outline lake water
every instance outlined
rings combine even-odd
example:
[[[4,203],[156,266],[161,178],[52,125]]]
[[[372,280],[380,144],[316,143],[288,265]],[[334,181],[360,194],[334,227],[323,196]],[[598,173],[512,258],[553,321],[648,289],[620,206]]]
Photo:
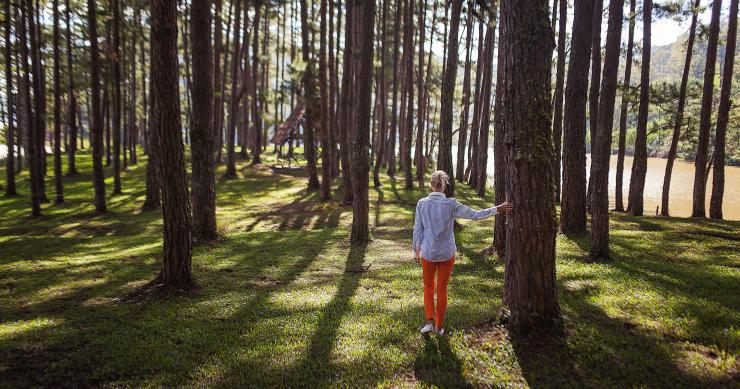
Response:
[[[672,216],[689,217],[692,211],[694,172],[694,163],[676,160],[673,168],[671,185],[669,209]],[[662,158],[648,158],[648,162],[644,192],[644,209],[646,215],[654,214],[656,207],[661,205],[663,179],[667,160]],[[740,167],[725,166],[725,189],[723,201],[723,218],[730,220],[740,220]],[[627,206],[631,170],[633,158],[628,155],[625,159],[625,165],[623,183],[623,198],[625,209]],[[617,156],[612,154],[610,163],[609,180],[609,188],[610,208],[614,207],[615,201],[614,197]],[[493,184],[493,173],[494,169],[493,152],[491,147],[489,154],[487,171],[489,176],[489,185]],[[710,174],[707,186],[706,205],[708,214],[712,183],[712,175]],[[590,161],[590,155],[587,155],[587,176],[589,171]],[[453,146],[453,164],[456,159],[456,151]]]
[[[694,163],[677,160],[674,164],[671,187],[670,200],[670,212],[672,216],[681,216],[686,217],[691,215],[694,177]],[[648,158],[648,164],[644,194],[644,204],[645,214],[654,214],[656,208],[661,202],[663,178],[667,159],[659,158]],[[740,167],[734,167],[726,166],[725,171],[725,192],[723,202],[723,215],[726,220],[740,220],[740,196],[736,194],[740,191]],[[612,154],[609,181],[610,208],[614,208],[614,193],[617,156]],[[625,160],[624,185],[624,207],[627,203],[632,162],[632,157],[627,156]],[[494,169],[493,152],[490,148],[487,169],[489,176],[489,183],[493,184],[492,176]],[[707,214],[711,195],[712,178],[710,173],[707,189]],[[4,159],[7,152],[7,147],[0,144],[0,160]],[[453,163],[456,159],[456,151],[453,146]],[[587,155],[587,165],[590,164],[590,155]]]

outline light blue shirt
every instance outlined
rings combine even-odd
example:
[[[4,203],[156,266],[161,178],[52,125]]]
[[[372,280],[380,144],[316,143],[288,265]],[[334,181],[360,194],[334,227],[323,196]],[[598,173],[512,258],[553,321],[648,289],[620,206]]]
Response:
[[[420,248],[420,255],[425,259],[432,262],[442,262],[450,259],[456,251],[456,247],[453,228],[455,219],[459,218],[477,220],[485,219],[498,213],[496,207],[476,211],[452,198],[447,198],[443,192],[432,192],[426,197],[419,200],[416,209],[412,246],[415,252]]]

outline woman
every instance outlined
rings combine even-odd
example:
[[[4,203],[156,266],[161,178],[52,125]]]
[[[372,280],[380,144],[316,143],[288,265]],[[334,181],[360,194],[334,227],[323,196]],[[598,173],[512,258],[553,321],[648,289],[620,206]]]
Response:
[[[462,204],[453,198],[447,198],[444,193],[446,187],[449,183],[449,176],[443,171],[435,171],[432,175],[431,182],[432,192],[426,197],[419,200],[417,204],[413,237],[413,247],[416,261],[421,263],[423,268],[424,296],[425,313],[427,322],[421,329],[422,334],[434,331],[440,335],[444,334],[443,323],[446,311],[448,282],[454,266],[454,256],[456,249],[453,227],[456,218],[479,220],[487,218],[501,212],[510,212],[513,207],[507,201],[498,206],[478,211],[472,209]],[[435,311],[434,293],[436,276],[437,303]]]

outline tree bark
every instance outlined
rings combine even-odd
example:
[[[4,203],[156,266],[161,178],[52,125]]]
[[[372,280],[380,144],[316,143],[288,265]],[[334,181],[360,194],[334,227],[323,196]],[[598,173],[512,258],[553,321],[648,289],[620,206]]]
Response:
[[[260,101],[260,97],[258,94],[258,70],[260,66],[260,55],[266,51],[260,53],[259,46],[259,24],[261,20],[262,0],[254,1],[255,13],[253,24],[252,43],[253,62],[252,60],[252,89],[253,93],[252,100],[253,138],[252,164],[256,164],[261,163],[263,120],[262,115],[264,111],[261,106]]]
[[[426,0],[421,0],[418,23],[419,29],[417,81],[417,91],[418,95],[416,136],[415,147],[416,177],[420,189],[424,187],[424,178],[426,167],[423,153],[425,120],[424,120],[426,97],[424,90],[424,55],[425,33],[426,28],[425,21],[427,2]]]
[[[687,43],[687,49],[679,93],[679,97],[671,143],[666,163],[666,167],[662,191],[661,216],[669,216],[669,197],[672,171],[677,152],[678,145],[681,129],[683,125],[683,116],[685,107],[689,73],[690,72],[693,46],[696,33],[696,29],[700,0],[695,0],[693,7],[693,15]]]
[[[93,185],[95,193],[95,204],[97,213],[105,213],[107,209],[106,205],[104,176],[102,162],[103,145],[102,120],[100,109],[100,71],[97,26],[96,5],[95,0],[88,0],[88,21],[91,61],[90,69],[91,85],[91,103],[92,114],[90,120],[90,141],[92,145],[93,163]]]
[[[414,180],[412,172],[412,160],[411,153],[414,115],[414,83],[413,79],[414,63],[413,59],[414,43],[414,27],[413,6],[414,0],[407,0],[406,13],[405,12],[406,20],[405,24],[406,32],[404,35],[405,41],[405,46],[404,50],[406,54],[407,52],[405,65],[406,73],[405,77],[406,89],[406,111],[404,131],[404,144],[403,153],[405,185],[405,189],[412,189]],[[450,173],[451,178],[453,173]],[[450,164],[450,171],[452,170]]]
[[[111,61],[112,65],[113,77],[112,115],[113,121],[112,135],[113,139],[113,173],[114,183],[113,194],[121,194],[121,131],[121,106],[122,102],[121,95],[121,77],[120,32],[120,9],[119,0],[112,0],[111,5],[113,13],[113,36]],[[125,148],[123,149],[124,159],[126,159]]]
[[[59,0],[53,0],[53,77],[54,99],[54,127],[53,131],[54,141],[54,166],[55,188],[55,204],[60,204],[64,202],[64,194],[62,178],[61,123],[62,118],[61,105],[61,82],[60,69],[61,65],[60,60],[60,43],[59,14]]]
[[[15,128],[13,120],[15,112],[14,107],[12,75],[12,63],[11,26],[12,20],[10,3],[8,0],[5,5],[5,66],[7,114],[7,131],[6,140],[7,138],[8,151],[6,159],[6,181],[5,196],[17,196],[15,181],[16,168],[15,165]]]
[[[235,144],[236,120],[238,105],[238,95],[237,84],[239,77],[239,65],[241,50],[239,36],[241,25],[241,6],[242,0],[235,0],[236,4],[234,32],[233,37],[233,54],[231,76],[231,90],[228,126],[226,137],[227,159],[227,166],[225,178],[236,178],[235,155]],[[245,29],[247,23],[245,20]],[[245,45],[249,43],[244,42]]]
[[[555,200],[556,204],[560,204],[561,183],[561,163],[562,141],[563,117],[563,98],[565,74],[567,24],[568,6],[567,0],[553,0],[554,8],[557,8],[558,1],[560,4],[557,49],[557,63],[554,102],[553,129],[553,139],[555,154],[555,161],[553,164],[553,175],[555,183]],[[553,29],[556,17],[553,14]]]
[[[211,48],[211,0],[193,0],[191,4],[190,32],[192,45],[193,79],[192,91],[193,113],[193,119],[191,135],[192,147],[192,174],[193,178],[192,191],[193,235],[195,239],[209,241],[217,238],[215,205],[216,201],[215,182],[214,140],[212,124],[213,102],[213,79]]]
[[[311,190],[319,189],[319,183],[316,163],[314,135],[314,125],[317,113],[316,100],[316,82],[310,54],[312,46],[309,41],[308,6],[306,0],[300,0],[301,12],[302,59],[308,65],[303,75],[303,95],[305,107],[304,140],[304,147],[308,170],[308,189]]]
[[[585,109],[587,96],[591,35],[593,25],[592,21],[594,9],[594,2],[589,0],[574,0],[574,17],[569,66],[565,95],[563,145],[563,178],[561,211],[560,220],[562,233],[582,233],[586,231],[586,185],[585,162]]]
[[[153,89],[150,85],[149,92],[150,97],[149,102],[149,121],[148,130],[146,133],[147,141],[148,157],[146,169],[145,194],[145,201],[142,208],[145,212],[157,209],[161,206],[161,195],[158,163],[159,153],[159,136],[156,113],[156,100],[153,93]],[[150,46],[150,59],[153,56],[151,44]],[[150,33],[150,42],[152,41],[153,29]]]
[[[609,213],[608,182],[614,113],[620,52],[623,15],[623,0],[610,0],[606,48],[604,61],[603,78],[600,89],[597,127],[593,133],[592,165],[590,182],[592,182],[591,205],[591,236],[589,253],[591,260],[604,260],[609,258]]]
[[[503,0],[501,8],[501,24],[503,31],[500,44],[504,58],[498,58],[503,67],[504,95],[511,100],[504,105],[502,114],[507,139],[511,139],[511,143],[507,143],[507,153],[510,163],[507,167],[507,196],[517,209],[508,216],[504,289],[504,302],[510,310],[508,325],[514,332],[525,335],[535,332],[551,334],[562,333],[562,323],[558,298],[555,265],[555,241],[557,229],[551,164],[554,160],[550,121],[552,116],[550,70],[554,39],[550,23],[547,0]]]
[[[593,24],[591,52],[591,80],[589,92],[589,115],[590,149],[592,160],[587,188],[586,206],[590,211],[590,199],[592,192],[592,185],[590,177],[593,172],[593,150],[595,142],[595,134],[597,130],[598,114],[600,91],[601,65],[601,28],[603,12],[603,0],[596,0],[593,16]]]
[[[327,0],[321,0],[320,5],[320,38],[319,59],[318,63],[320,103],[320,118],[322,170],[321,193],[322,200],[327,200],[331,199],[331,183],[332,179],[331,168],[333,158],[331,154],[330,131],[330,118],[328,81],[327,58],[327,23],[326,19],[327,7]]]
[[[492,29],[486,39],[487,46],[484,57],[485,64],[481,89],[481,102],[479,137],[478,142],[477,165],[476,172],[478,176],[476,180],[476,192],[481,197],[485,197],[485,191],[487,183],[487,167],[489,142],[491,101],[493,72],[493,53],[495,46],[495,34]],[[494,4],[494,11],[491,15],[491,26],[496,26],[497,21]],[[499,170],[499,175],[503,177],[505,174],[505,170]],[[503,148],[499,148],[499,155],[504,156]],[[504,141],[505,136],[502,134],[499,139],[500,143]],[[503,89],[501,98],[496,100],[500,102],[506,92]],[[503,75],[504,68],[502,68],[496,73]],[[502,167],[508,165],[508,162],[499,164]],[[501,189],[506,183],[499,183]],[[500,51],[501,56],[505,55]]]
[[[159,134],[159,176],[168,178],[162,181],[162,204],[164,223],[164,254],[162,270],[157,280],[170,288],[188,288],[192,286],[191,263],[192,253],[190,204],[187,187],[187,181],[181,132],[177,73],[172,71],[178,67],[177,50],[177,24],[176,3],[168,0],[152,0],[152,11],[152,79],[153,96],[157,104],[156,115],[157,130]],[[210,76],[203,81],[210,82]],[[210,119],[205,116],[204,121]]]
[[[726,139],[731,101],[731,95],[735,53],[737,33],[738,0],[731,0],[729,18],[728,29],[725,53],[725,61],[723,69],[722,82],[715,140],[714,151],[712,159],[714,161],[713,176],[713,182],[710,203],[710,218],[715,219],[722,219],[723,215],[722,208],[725,179],[724,172]]]
[[[343,185],[343,204],[351,204],[353,201],[354,191],[351,162],[352,156],[351,147],[353,119],[351,105],[353,93],[353,78],[352,65],[354,54],[352,34],[353,30],[353,10],[348,2],[346,12],[343,67],[342,78],[342,93],[340,105],[339,139],[340,143],[341,162]]]
[[[630,14],[628,40],[625,67],[624,83],[621,100],[619,126],[618,147],[615,186],[615,211],[624,212],[623,197],[623,178],[626,136],[628,108],[630,103],[628,96],[631,79],[631,72],[633,63],[634,41],[634,34],[636,15],[635,9],[636,7],[636,0],[630,0]]]
[[[471,154],[468,173],[468,185],[473,188],[477,188],[477,183],[478,175],[477,171],[478,165],[478,141],[480,129],[481,90],[482,78],[484,66],[482,62],[484,45],[484,31],[483,29],[484,23],[480,22],[478,26],[478,51],[476,68],[475,89],[473,115],[473,121],[471,125],[471,140],[470,144]]]
[[[464,69],[463,85],[462,108],[457,146],[457,157],[455,177],[458,182],[463,183],[465,170],[465,156],[467,140],[467,131],[470,103],[471,54],[472,48],[473,16],[472,9],[470,6],[468,9],[466,24],[466,45],[465,49],[466,55]]]
[[[396,166],[396,137],[398,125],[398,105],[399,69],[400,40],[401,10],[401,2],[396,2],[394,26],[394,41],[393,64],[393,73],[392,104],[391,121],[388,142],[388,153],[387,158],[388,168],[387,173],[391,178],[395,178]]]
[[[714,81],[716,69],[716,64],[722,0],[715,0],[712,5],[712,12],[707,45],[703,92],[701,106],[699,134],[697,150],[695,161],[695,173],[693,193],[693,204],[692,217],[706,217],[706,211],[705,201],[706,197],[706,172],[712,111],[712,106],[714,91]]]
[[[67,118],[68,134],[69,138],[67,152],[67,176],[77,175],[76,162],[77,139],[78,135],[77,120],[76,114],[77,112],[77,106],[75,93],[74,72],[73,67],[74,59],[72,49],[72,31],[70,13],[71,13],[69,0],[65,0],[66,37],[67,51],[67,64],[68,90],[67,113]]]
[[[358,93],[358,104],[357,127],[354,133],[352,171],[354,175],[353,180],[354,187],[353,216],[350,239],[352,243],[363,244],[369,242],[369,230],[368,221],[369,201],[368,197],[369,183],[369,143],[371,104],[371,93]],[[352,4],[355,9],[354,15],[360,16],[358,21],[359,37],[358,45],[360,50],[359,65],[359,72],[357,76],[358,91],[370,91],[372,87],[375,4],[375,0],[357,0]]]
[[[643,215],[643,195],[647,166],[647,152],[646,148],[647,136],[647,125],[649,105],[649,84],[651,41],[652,0],[644,0],[643,5],[643,47],[641,70],[640,104],[638,112],[638,120],[635,141],[635,148],[630,183],[630,187],[628,207],[627,211],[632,215],[639,216]]]
[[[390,0],[382,0],[381,28],[380,63],[379,88],[378,95],[380,100],[379,125],[378,136],[379,140],[375,163],[373,170],[373,181],[376,188],[381,186],[379,174],[384,159],[386,140],[387,119],[386,116],[387,108],[386,75],[387,30],[386,21]]]
[[[445,71],[443,76],[440,103],[440,116],[439,139],[438,160],[437,169],[445,171],[451,178],[450,183],[445,190],[445,194],[449,197],[454,196],[454,172],[452,166],[452,141],[453,103],[457,72],[458,52],[458,35],[462,5],[462,0],[454,0],[451,5],[451,15],[449,35],[447,38],[447,49]]]

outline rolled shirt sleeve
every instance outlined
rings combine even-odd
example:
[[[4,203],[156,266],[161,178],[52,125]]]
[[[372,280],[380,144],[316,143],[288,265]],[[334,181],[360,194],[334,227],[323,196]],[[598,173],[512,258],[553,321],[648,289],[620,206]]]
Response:
[[[497,211],[496,207],[493,207],[477,211],[455,200],[453,208],[453,216],[456,218],[478,220],[485,219],[490,217],[496,215]]]

